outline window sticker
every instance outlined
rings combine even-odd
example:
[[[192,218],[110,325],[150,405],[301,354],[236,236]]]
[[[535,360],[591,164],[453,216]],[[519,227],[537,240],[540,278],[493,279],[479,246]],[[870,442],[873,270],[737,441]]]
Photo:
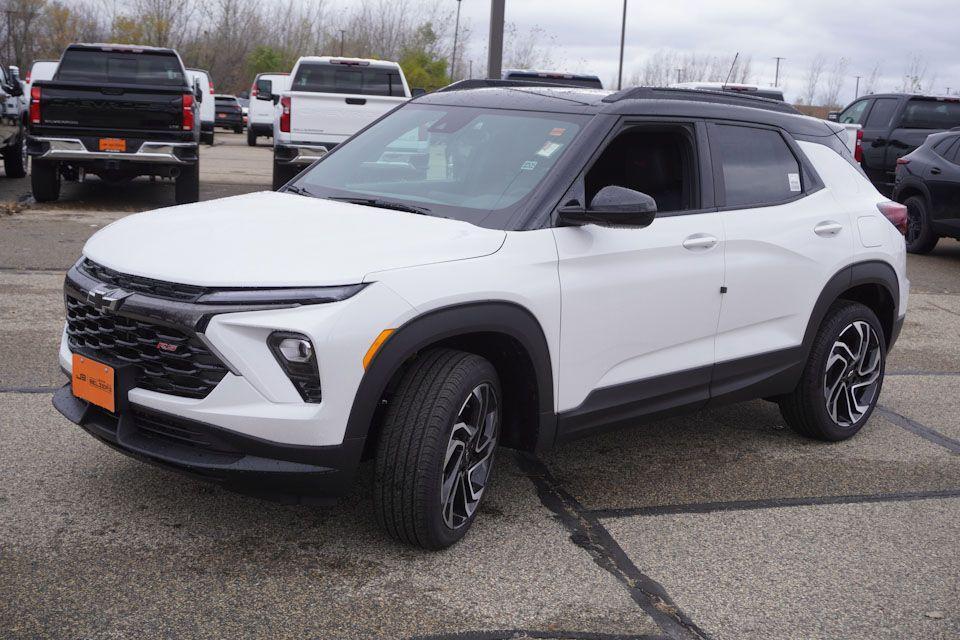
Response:
[[[443,180],[447,178],[447,160],[445,146],[434,144],[429,147],[427,174],[427,180]]]
[[[537,165],[537,161],[525,161],[521,166],[521,170],[525,171],[529,171],[535,169]]]
[[[549,133],[549,135],[554,137],[558,137],[562,136],[566,132],[566,128],[558,127],[552,129]]]
[[[788,173],[789,188],[791,192],[801,192],[801,183],[800,178],[798,173]]]
[[[543,157],[548,158],[552,155],[559,149],[563,146],[558,143],[548,141],[544,143],[544,144],[536,154]]]

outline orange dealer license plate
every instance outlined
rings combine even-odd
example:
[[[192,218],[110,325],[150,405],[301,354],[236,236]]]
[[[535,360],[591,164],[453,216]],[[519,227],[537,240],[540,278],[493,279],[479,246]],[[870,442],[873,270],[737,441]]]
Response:
[[[111,412],[115,412],[115,396],[114,389],[115,373],[113,368],[107,365],[77,354],[72,355],[72,390],[74,395],[79,398],[88,401]]]
[[[117,138],[99,138],[99,151],[118,152],[126,152],[126,140]]]

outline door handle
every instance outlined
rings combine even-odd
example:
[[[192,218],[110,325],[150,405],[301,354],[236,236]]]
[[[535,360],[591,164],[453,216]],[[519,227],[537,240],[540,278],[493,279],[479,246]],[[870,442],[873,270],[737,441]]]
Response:
[[[933,175],[940,175],[942,170],[938,167],[932,167],[929,172]]]
[[[353,105],[365,105],[367,101],[365,98],[345,98],[346,104]]]
[[[833,237],[839,234],[843,227],[839,223],[832,221],[824,221],[814,226],[814,232],[821,237]]]
[[[682,243],[682,246],[686,249],[693,251],[705,251],[711,249],[717,244],[718,240],[716,237],[708,234],[698,233],[687,237]]]

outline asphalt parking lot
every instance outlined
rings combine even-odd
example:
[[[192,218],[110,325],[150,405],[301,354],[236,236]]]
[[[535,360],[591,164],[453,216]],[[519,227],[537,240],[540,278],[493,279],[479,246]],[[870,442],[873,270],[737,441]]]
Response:
[[[377,530],[371,511],[371,476],[367,468],[351,497],[335,507],[283,506],[244,497],[136,462],[100,445],[51,407],[51,392],[64,381],[55,356],[63,321],[61,279],[92,232],[127,213],[173,204],[173,183],[142,181],[110,186],[94,179],[65,187],[60,202],[42,206],[29,203],[29,180],[0,180],[0,637],[5,638],[624,638],[960,638],[960,242],[944,239],[931,255],[909,257],[912,296],[903,335],[891,355],[879,408],[859,436],[838,445],[807,441],[786,430],[775,406],[759,400],[580,441],[538,458],[502,451],[482,515],[464,541],[446,552],[427,553],[395,544]],[[209,199],[270,188],[270,148],[247,148],[244,136],[217,132],[217,145],[201,150],[201,199]]]

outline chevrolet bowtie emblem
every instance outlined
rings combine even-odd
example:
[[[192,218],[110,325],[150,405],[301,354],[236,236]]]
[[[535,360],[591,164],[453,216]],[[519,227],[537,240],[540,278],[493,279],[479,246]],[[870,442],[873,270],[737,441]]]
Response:
[[[133,293],[119,288],[100,287],[90,290],[87,294],[87,298],[88,302],[98,309],[112,312],[117,310],[125,299]]]

